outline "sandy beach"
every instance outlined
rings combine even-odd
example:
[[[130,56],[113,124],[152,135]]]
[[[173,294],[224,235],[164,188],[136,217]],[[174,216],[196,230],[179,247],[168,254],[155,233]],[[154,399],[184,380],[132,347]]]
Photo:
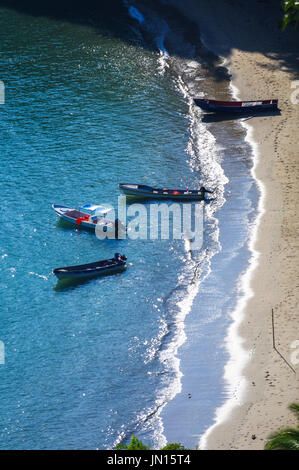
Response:
[[[198,24],[205,45],[223,59],[231,74],[235,97],[245,100],[278,98],[281,115],[255,117],[247,121],[248,138],[252,139],[255,150],[255,163],[253,171],[261,190],[259,222],[251,243],[254,264],[248,274],[248,286],[251,292],[247,301],[233,317],[238,327],[238,333],[244,341],[242,347],[252,356],[241,372],[247,379],[246,394],[241,403],[231,398],[231,411],[223,420],[218,420],[204,438],[205,449],[263,449],[267,436],[280,427],[297,425],[295,418],[288,409],[288,404],[299,400],[298,365],[299,324],[298,305],[299,292],[298,273],[299,258],[298,241],[298,184],[299,166],[298,149],[299,92],[297,93],[299,82],[298,49],[298,32],[290,25],[284,33],[279,29],[282,12],[279,1],[269,0],[248,2],[244,1],[224,0],[213,2],[202,0],[168,0],[163,3],[174,5],[186,16]],[[274,313],[276,351],[273,347],[272,308]]]
[[[127,444],[134,435],[153,450],[178,441],[187,449],[216,450],[263,450],[270,434],[282,427],[298,425],[288,405],[299,401],[298,242],[298,169],[299,71],[298,56],[299,30],[290,25],[281,32],[281,0],[115,0],[108,2],[89,0],[85,3],[3,0],[0,4],[0,41],[3,49],[0,82],[5,88],[5,102],[1,105],[0,146],[3,174],[0,187],[5,206],[0,237],[1,316],[0,327],[0,450],[51,449],[115,449],[119,442]],[[203,185],[215,194],[193,209],[178,213],[169,200],[169,217],[162,204],[155,213],[152,200],[138,206],[128,200],[127,211],[120,200],[119,182],[124,181],[166,188],[199,188]],[[50,206],[55,203],[77,208],[88,203],[121,209],[117,215],[129,228],[127,240],[100,240],[90,231],[62,223]],[[211,98],[253,100],[278,98],[280,111],[244,118],[206,115],[192,101],[197,93]],[[54,267],[80,265],[111,258],[117,250],[129,260],[126,273],[60,284],[53,275]]]

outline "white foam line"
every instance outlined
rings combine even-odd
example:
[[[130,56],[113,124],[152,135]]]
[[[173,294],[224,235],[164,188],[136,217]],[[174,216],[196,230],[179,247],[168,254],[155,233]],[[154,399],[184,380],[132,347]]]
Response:
[[[156,401],[156,406],[159,410],[156,416],[157,420],[156,425],[156,440],[158,444],[158,448],[164,447],[167,443],[165,434],[164,423],[161,417],[161,412],[174,397],[182,391],[182,380],[183,374],[180,367],[181,361],[178,355],[178,350],[185,342],[187,338],[185,331],[185,320],[191,309],[199,290],[200,283],[199,282],[188,286],[186,296],[178,302],[179,311],[175,318],[176,330],[173,338],[166,350],[160,353],[160,361],[168,365],[169,369],[175,370],[175,378],[171,386],[168,385],[162,389]],[[201,281],[202,283],[211,272],[210,266],[209,266],[208,271]]]
[[[46,276],[38,274],[38,273],[33,272],[29,272],[30,275],[34,275],[45,280],[49,280],[48,279]]]
[[[254,222],[250,236],[248,245],[251,255],[247,271],[241,276],[239,284],[239,296],[235,310],[231,313],[232,323],[227,332],[226,347],[230,358],[224,369],[224,373],[223,377],[226,383],[226,389],[228,398],[223,405],[216,409],[215,413],[214,424],[207,429],[200,439],[199,446],[202,450],[208,448],[208,439],[216,427],[229,419],[233,410],[243,404],[248,387],[248,382],[244,374],[244,369],[252,357],[252,351],[244,349],[244,341],[246,340],[239,335],[239,328],[245,317],[247,303],[254,295],[251,285],[254,272],[258,265],[260,253],[256,249],[256,242],[261,219],[265,211],[265,199],[266,191],[263,182],[258,179],[256,175],[256,168],[258,164],[260,156],[257,142],[253,138],[253,127],[243,121],[240,123],[246,130],[246,135],[245,140],[250,144],[253,154],[253,165],[251,173],[256,182],[260,192],[257,215]],[[239,91],[236,86],[231,83],[230,85],[233,97],[238,100]]]
[[[164,44],[165,36],[169,30],[168,26],[165,22],[166,29],[165,27],[160,35],[155,38],[156,45],[159,50],[158,67],[158,73],[163,75],[166,69],[170,65],[166,62],[169,58],[169,54]],[[137,20],[140,25],[146,23],[145,17],[142,14],[136,7],[130,4],[129,0],[123,0],[123,3],[128,10],[129,15],[134,19]]]
[[[135,19],[141,24],[144,22],[144,18],[143,16],[137,8],[133,6],[129,6],[128,9],[130,16]]]
[[[198,294],[200,285],[209,275],[211,271],[211,260],[214,255],[222,249],[219,243],[219,234],[218,221],[213,214],[206,205],[207,215],[215,225],[214,240],[217,244],[216,250],[213,249],[208,256],[206,251],[202,254],[202,258],[195,263],[199,266],[204,258],[208,265],[207,270],[197,283],[188,285],[186,296],[177,303],[178,311],[175,318],[176,326],[176,330],[173,339],[166,349],[160,353],[160,362],[167,363],[169,368],[175,371],[176,377],[171,385],[162,390],[156,402],[159,406],[157,432],[157,441],[160,447],[165,446],[166,442],[164,424],[160,414],[164,408],[182,389],[182,381],[183,373],[181,370],[181,360],[178,354],[179,348],[184,344],[187,339],[185,331],[185,321],[187,316],[191,310],[194,300]],[[205,134],[205,139],[209,136],[205,153],[208,159],[212,153],[216,157],[213,163],[217,165],[217,177],[221,179],[221,183],[223,187],[228,181],[224,175],[223,170],[217,158],[219,153],[214,137],[208,131],[204,134],[197,118],[194,114],[194,109],[193,101],[187,87],[179,74],[177,82],[177,88],[182,94],[189,105],[189,123],[191,136],[190,137],[188,147],[188,152],[190,156],[196,158],[196,153],[190,145],[190,139],[195,141],[193,144],[198,150],[199,146],[196,137],[197,132],[202,138]],[[185,248],[187,254],[189,250],[188,242],[185,239]],[[208,160],[203,160],[206,165]],[[202,159],[204,155],[201,154]]]

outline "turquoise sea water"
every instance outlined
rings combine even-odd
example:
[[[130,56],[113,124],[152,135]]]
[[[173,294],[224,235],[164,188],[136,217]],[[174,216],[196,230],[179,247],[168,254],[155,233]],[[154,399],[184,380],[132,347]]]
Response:
[[[250,161],[243,131],[238,127],[225,125],[224,130],[200,122],[198,111],[192,106],[191,93],[212,89],[211,73],[196,56],[195,47],[182,37],[180,29],[174,34],[169,21],[147,8],[136,10],[126,2],[127,14],[115,19],[115,30],[122,25],[128,40],[122,38],[103,24],[92,26],[2,9],[0,22],[1,76],[6,88],[5,104],[0,107],[1,204],[0,275],[1,318],[0,339],[5,344],[5,365],[0,365],[0,449],[110,448],[133,433],[156,446],[162,445],[169,434],[172,438],[171,419],[163,422],[159,413],[180,389],[181,372],[177,358],[177,347],[184,342],[184,320],[203,280],[211,277],[211,259],[221,251],[221,237],[225,232],[224,220],[231,216],[237,227],[231,227],[235,242],[229,246],[237,250],[245,244],[253,205],[249,196],[251,190]],[[203,249],[191,254],[182,240],[98,240],[94,234],[74,229],[58,221],[50,206],[54,202],[76,207],[85,203],[117,203],[119,182],[136,182],[159,186],[196,188],[203,184],[217,188],[217,201],[206,207]],[[54,267],[89,262],[112,256],[116,250],[128,256],[128,270],[124,274],[95,280],[59,289],[51,272]],[[215,401],[202,399],[201,404],[205,411],[198,420],[198,434],[211,424],[214,410],[221,396],[221,374],[224,358],[215,372]],[[239,192],[240,204],[225,213],[226,186],[232,184]],[[177,437],[183,444],[195,447],[197,437],[191,433]],[[220,284],[215,303],[220,317],[222,305],[227,302]],[[217,346],[222,345],[228,320],[217,329]],[[248,257],[245,249],[244,257],[232,273],[233,284]]]

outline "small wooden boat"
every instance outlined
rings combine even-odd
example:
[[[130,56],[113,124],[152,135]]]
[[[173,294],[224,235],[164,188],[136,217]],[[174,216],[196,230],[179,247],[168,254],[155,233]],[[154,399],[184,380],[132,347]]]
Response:
[[[202,187],[198,190],[189,190],[188,188],[184,190],[180,189],[176,189],[156,188],[144,185],[121,183],[120,182],[119,187],[126,195],[141,197],[145,198],[160,199],[190,200],[203,200],[206,193],[212,193],[213,191],[208,190]]]
[[[58,216],[67,221],[81,228],[85,228],[94,230],[99,223],[103,228],[104,232],[114,231],[117,239],[120,230],[125,231],[126,229],[122,223],[117,219],[114,221],[107,219],[106,216],[112,209],[108,207],[97,205],[87,204],[79,208],[79,210],[62,205],[52,204],[52,207]]]
[[[278,110],[278,100],[276,99],[269,100],[251,101],[219,101],[215,100],[198,98],[194,98],[195,104],[205,111],[215,112],[238,113],[245,113],[261,111],[272,110]]]
[[[52,273],[57,276],[58,280],[71,279],[89,278],[96,277],[106,275],[114,274],[125,270],[127,257],[118,253],[116,253],[113,258],[101,261],[80,265],[74,266],[70,266],[58,268],[53,269]]]

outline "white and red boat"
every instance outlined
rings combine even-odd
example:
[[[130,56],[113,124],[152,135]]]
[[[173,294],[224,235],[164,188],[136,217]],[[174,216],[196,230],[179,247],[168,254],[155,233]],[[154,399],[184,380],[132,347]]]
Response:
[[[58,216],[76,226],[82,228],[90,229],[91,230],[95,230],[97,225],[101,225],[103,227],[103,231],[106,232],[112,231],[115,235],[117,239],[120,230],[125,231],[126,229],[122,223],[117,219],[114,221],[110,220],[105,216],[113,209],[100,205],[88,204],[81,206],[78,210],[76,209],[65,206],[64,205],[52,204],[52,207]]]

